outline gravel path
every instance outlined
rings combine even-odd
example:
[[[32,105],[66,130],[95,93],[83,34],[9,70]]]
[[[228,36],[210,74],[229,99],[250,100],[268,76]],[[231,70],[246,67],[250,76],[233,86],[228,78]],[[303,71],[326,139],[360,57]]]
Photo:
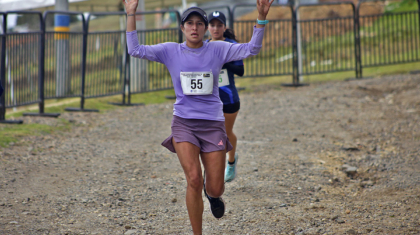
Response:
[[[239,141],[238,150],[240,156],[238,177],[234,182],[226,184],[224,198],[227,203],[227,214],[219,221],[210,215],[207,201],[205,199],[204,234],[420,234],[420,75],[396,75],[365,80],[316,84],[299,88],[286,88],[272,85],[256,87],[252,93],[241,93],[241,109],[235,128]],[[61,118],[71,122],[71,131],[49,135],[27,137],[10,147],[0,149],[0,234],[191,234],[184,198],[186,182],[176,155],[161,147],[160,143],[169,135],[172,115],[172,102],[162,104],[123,108],[104,113],[63,113]],[[25,123],[44,123],[55,126],[63,125],[63,120],[25,117]]]

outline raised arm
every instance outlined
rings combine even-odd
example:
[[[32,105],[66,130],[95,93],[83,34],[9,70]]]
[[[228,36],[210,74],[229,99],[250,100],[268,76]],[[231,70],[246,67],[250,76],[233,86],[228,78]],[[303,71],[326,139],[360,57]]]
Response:
[[[127,32],[135,31],[136,29],[136,25],[135,14],[137,10],[138,4],[138,0],[122,0],[123,3],[125,7],[127,15]]]
[[[274,0],[257,0],[258,17],[256,26],[254,26],[254,31],[251,39],[249,43],[239,44],[233,44],[229,45],[225,55],[224,56],[225,60],[224,63],[237,60],[241,60],[258,54],[262,46],[265,24],[267,23],[266,18],[270,8]]]
[[[131,56],[152,61],[155,61],[164,64],[168,56],[167,51],[164,44],[150,45],[140,45],[137,35],[135,15],[139,0],[123,0],[123,3],[126,9],[127,15],[127,32],[126,32],[128,52]]]
[[[257,19],[261,21],[265,21],[266,19],[266,17],[272,4],[275,1],[273,0],[257,0],[257,1],[258,18]],[[256,26],[257,28],[261,28],[265,27],[265,24],[257,24]]]

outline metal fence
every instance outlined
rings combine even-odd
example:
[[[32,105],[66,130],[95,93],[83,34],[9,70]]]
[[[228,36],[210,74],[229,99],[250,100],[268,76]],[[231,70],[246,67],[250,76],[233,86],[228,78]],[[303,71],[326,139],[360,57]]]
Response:
[[[294,25],[295,27],[294,16],[293,18],[294,12],[292,5],[273,5],[272,8],[283,8],[290,13],[290,18],[278,20],[270,20],[270,23],[266,25],[265,33],[263,41],[263,47],[258,55],[247,59],[244,68],[245,72],[244,77],[268,76],[283,75],[293,75],[294,65],[294,39],[293,35],[295,32]],[[235,19],[235,13],[243,8],[255,8],[255,5],[251,4],[241,4],[234,7],[232,11],[234,21],[233,26],[235,33],[241,42],[247,42],[251,39],[255,23],[255,19],[251,20]]]
[[[44,113],[44,103],[45,99],[76,97],[81,97],[81,107],[77,109],[67,109],[73,111],[97,111],[84,109],[85,98],[115,95],[122,94],[123,104],[130,103],[131,94],[168,89],[173,87],[170,75],[163,64],[143,60],[131,59],[126,50],[125,25],[125,13],[93,13],[87,17],[79,12],[66,12],[48,11],[43,14],[36,12],[14,12],[0,13],[2,19],[2,29],[0,33],[1,53],[0,77],[5,91],[0,100],[0,121],[4,121],[6,108],[39,103],[39,115],[48,116],[59,116]],[[281,19],[271,20],[266,27],[262,50],[258,55],[247,59],[244,64],[246,77],[291,75],[293,87],[300,85],[299,76],[317,74],[348,71],[355,71],[355,78],[361,78],[363,68],[420,61],[420,10],[409,12],[387,13],[371,15],[361,15],[361,11],[368,0],[361,0],[357,6],[350,2],[327,3],[319,5],[300,5],[296,7],[289,5],[273,5],[282,15]],[[145,21],[138,31],[138,37],[141,44],[150,45],[165,42],[183,42],[183,35],[179,27],[181,17],[177,11],[152,11],[138,13],[138,17]],[[233,7],[225,6],[216,6],[204,9],[208,13],[218,10],[226,14],[229,27],[233,28],[241,43],[250,41],[255,23],[253,16],[254,5],[241,4]],[[315,19],[300,19],[299,15],[308,8],[333,7],[338,5],[347,5],[351,10],[351,15],[330,17]],[[27,15],[26,20],[30,20],[33,28],[22,33],[7,31],[7,16],[13,14]],[[121,23],[121,27],[114,30],[108,29],[105,24],[102,30],[94,30],[90,28],[94,18],[102,20],[112,16]],[[67,15],[74,21],[67,31],[58,31],[52,27],[54,18],[58,15]],[[161,27],[154,24],[164,15],[173,19],[171,24]],[[237,18],[239,12],[246,15]],[[420,7],[420,0],[416,1]]]
[[[45,79],[45,99],[80,97],[81,101],[80,110],[84,110],[86,73],[86,51],[87,43],[86,39],[87,35],[87,26],[84,14],[80,12],[50,11],[46,11],[43,16],[44,20],[44,28],[45,36],[44,41],[45,63],[44,67]],[[64,30],[57,30],[57,27],[51,26],[58,17],[65,17],[69,19],[73,17],[77,17],[81,20],[72,24],[72,27],[64,27]]]
[[[356,67],[355,42],[356,29],[354,24],[355,16],[355,7],[353,3],[345,2],[329,3],[317,4],[316,6],[310,5],[301,5],[296,8],[297,15],[299,10],[306,7],[316,7],[340,5],[347,5],[351,7],[352,12],[351,16],[345,17],[322,19],[318,19],[298,20],[297,23],[300,30],[299,42],[301,46],[301,58],[299,58],[299,75],[317,74],[335,72],[354,71]]]
[[[45,98],[48,99],[59,98],[80,97],[82,94],[81,83],[83,74],[82,67],[84,66],[83,61],[83,48],[86,46],[84,42],[84,31],[85,20],[83,14],[78,12],[46,11],[43,16],[45,22],[44,26],[45,34],[45,40],[44,44],[45,55],[44,59],[45,63]],[[67,32],[56,31],[54,27],[51,26],[47,27],[47,25],[51,25],[57,16],[77,16],[81,17],[81,22],[77,28],[78,29],[71,29]]]
[[[6,57],[6,46],[5,42],[6,38],[6,31],[7,25],[6,18],[6,14],[2,12],[0,12],[1,21],[0,28],[0,82],[2,87],[5,87],[6,83],[5,78],[6,78],[5,69],[6,71],[5,67],[6,61],[5,63]],[[1,95],[0,96],[0,121],[1,121],[5,120],[6,108],[5,104],[6,102],[5,98],[6,96],[7,95],[3,94]]]
[[[361,67],[372,67],[413,62],[420,61],[420,0],[417,0],[419,10],[418,11],[395,13],[391,13],[371,15],[361,15],[360,10],[367,1],[362,1],[358,3],[356,11],[358,24],[357,36],[359,40],[358,45]]]
[[[130,81],[130,89],[131,93],[138,93],[162,90],[173,88],[171,77],[169,72],[163,64],[151,61],[143,60],[139,60],[134,58],[130,60],[129,66],[130,72],[129,71]],[[182,43],[183,39],[183,35],[179,26],[181,22],[179,12],[171,9],[170,11],[160,11],[140,12],[136,14],[142,17],[158,17],[162,14],[171,14],[175,16],[175,21],[163,29],[153,27],[149,26],[150,27],[143,26],[142,29],[137,30],[137,35],[140,43],[146,45],[152,45],[165,42],[173,42]]]
[[[6,25],[8,16],[16,14],[24,14],[28,15],[30,19],[38,25],[37,29],[28,29],[28,31],[23,33],[17,32],[8,32],[6,28],[7,37],[5,45],[5,67],[6,71],[5,84],[5,96],[6,98],[5,107],[14,107],[32,104],[39,102],[39,83],[40,79],[39,72],[40,65],[39,67],[40,52],[39,48],[41,41],[42,32],[40,28],[42,24],[42,15],[38,13],[8,12],[6,15]]]
[[[125,18],[125,12],[119,12],[117,13],[95,13],[88,16],[87,21],[87,29],[89,32],[87,35],[87,43],[85,89],[85,97],[87,98],[105,96],[109,95],[122,94],[124,90],[125,67],[126,43],[125,30],[101,31],[93,31],[89,30],[89,25],[93,17],[116,16]]]

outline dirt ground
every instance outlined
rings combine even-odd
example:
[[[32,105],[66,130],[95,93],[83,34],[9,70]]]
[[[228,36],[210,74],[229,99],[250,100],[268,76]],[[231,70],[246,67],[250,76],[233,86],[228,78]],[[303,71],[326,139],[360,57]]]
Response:
[[[203,234],[420,234],[420,75],[394,75],[370,79],[316,84],[305,87],[289,88],[273,85],[256,87],[251,91],[241,92],[241,109],[235,128],[238,138],[239,165],[237,178],[226,186],[224,197],[228,207],[225,216],[219,220],[212,217],[205,201]],[[72,131],[48,135],[27,137],[7,148],[0,149],[0,234],[191,234],[184,198],[186,182],[176,155],[159,145],[169,135],[172,115],[172,101],[163,104],[121,108],[104,113],[63,113],[61,117],[71,123]],[[44,123],[55,126],[64,125],[60,119],[25,117],[25,123]]]

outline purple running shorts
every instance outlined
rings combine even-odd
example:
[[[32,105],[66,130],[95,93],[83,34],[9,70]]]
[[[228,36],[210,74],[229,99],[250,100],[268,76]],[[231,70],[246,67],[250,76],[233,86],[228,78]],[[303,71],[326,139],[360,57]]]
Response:
[[[162,142],[162,145],[172,152],[176,153],[175,149],[172,142],[172,137],[177,143],[184,142],[188,142],[193,144],[200,148],[200,152],[211,152],[224,150],[229,151],[233,148],[227,137],[225,126],[223,121],[217,121],[197,119],[185,119],[174,115],[172,121],[171,128],[172,132],[170,136]]]

